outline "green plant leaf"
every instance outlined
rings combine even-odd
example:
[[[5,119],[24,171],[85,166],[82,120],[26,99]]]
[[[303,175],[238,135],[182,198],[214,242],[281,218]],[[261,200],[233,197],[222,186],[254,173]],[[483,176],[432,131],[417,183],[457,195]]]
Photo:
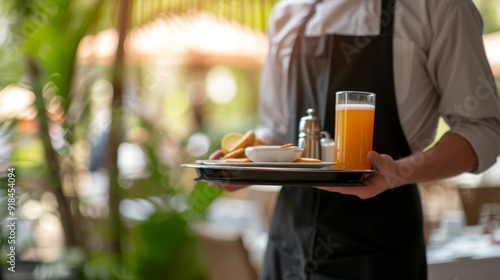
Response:
[[[186,220],[179,213],[173,212],[157,212],[150,217],[147,222],[137,226],[133,231],[133,242],[135,246],[135,253],[132,260],[135,267],[135,272],[141,279],[205,279],[206,271],[202,250],[195,235],[191,231]]]

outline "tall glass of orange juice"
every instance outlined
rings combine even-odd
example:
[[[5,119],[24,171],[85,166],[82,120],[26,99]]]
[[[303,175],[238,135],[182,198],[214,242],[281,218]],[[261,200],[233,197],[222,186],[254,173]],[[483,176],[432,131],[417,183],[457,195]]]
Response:
[[[338,91],[336,95],[335,137],[334,153],[335,169],[364,170],[371,168],[366,159],[368,152],[372,149],[375,108],[375,94],[370,92],[348,91]]]

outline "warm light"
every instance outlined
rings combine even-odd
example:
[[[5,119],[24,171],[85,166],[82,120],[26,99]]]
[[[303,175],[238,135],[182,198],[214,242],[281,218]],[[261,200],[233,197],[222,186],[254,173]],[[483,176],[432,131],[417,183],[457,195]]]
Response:
[[[35,97],[33,93],[25,88],[18,86],[11,85],[3,89],[0,93],[0,120],[4,119],[19,118],[24,118],[31,115],[32,117],[32,112],[31,107],[35,100]]]
[[[207,153],[209,149],[210,145],[210,140],[208,136],[204,134],[200,133],[196,133],[189,137],[187,144],[187,151],[191,156],[195,157],[199,157]]]
[[[231,21],[206,13],[199,12],[182,15],[175,15],[171,14],[160,16],[146,24],[132,29],[127,36],[125,44],[126,59],[133,62],[140,61],[144,59],[157,62],[159,57],[170,63],[177,64],[184,63],[209,64],[215,61],[224,61],[241,65],[258,66],[263,62],[267,52],[268,45],[266,35],[262,32],[255,31],[235,21]],[[77,57],[79,61],[103,61],[109,63],[113,61],[118,41],[118,32],[114,29],[109,29],[84,38],[79,46]]]
[[[211,69],[207,75],[207,88],[208,94],[211,100],[216,103],[223,104],[232,101],[236,94],[237,86],[235,81],[230,71],[223,67],[216,67]]]
[[[61,223],[58,217],[54,215],[49,213],[45,213],[39,218],[39,222],[35,227],[33,234],[33,241],[34,239],[37,255],[40,260],[48,262],[52,262],[57,260],[61,258],[64,252],[64,239],[62,227]]]
[[[152,202],[146,199],[125,199],[121,201],[119,208],[120,213],[123,217],[129,219],[139,221],[143,221],[147,219],[150,215],[154,213],[155,207]]]
[[[77,51],[77,56],[79,60],[84,61],[94,60],[97,58],[103,59],[107,59],[111,61],[115,54],[118,43],[118,32],[114,29],[109,29],[98,33],[100,34],[86,36],[81,41]]]
[[[486,54],[494,75],[496,76],[500,76],[500,32],[495,32],[497,33],[492,33],[485,35],[484,36],[484,42],[485,50]]]
[[[37,220],[43,214],[44,210],[43,204],[36,200],[34,200],[30,199],[23,204],[21,210],[22,214],[26,219],[31,220]]]
[[[123,143],[119,145],[118,152],[118,166],[120,170],[120,174],[128,178],[136,178],[141,176],[146,168],[147,160],[146,156],[141,147],[138,145],[130,143]]]

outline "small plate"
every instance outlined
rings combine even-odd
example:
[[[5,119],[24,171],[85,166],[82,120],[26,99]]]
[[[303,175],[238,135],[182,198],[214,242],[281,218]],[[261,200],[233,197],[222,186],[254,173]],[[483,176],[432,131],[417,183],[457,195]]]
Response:
[[[301,156],[303,150],[295,146],[288,147],[284,148],[280,146],[250,146],[245,149],[245,155],[253,162],[292,162]]]
[[[229,166],[264,167],[271,167],[294,168],[320,168],[332,166],[336,163],[332,162],[309,163],[299,162],[241,162],[243,163],[226,162],[223,160],[199,160],[195,162],[197,163],[206,165],[223,166]]]

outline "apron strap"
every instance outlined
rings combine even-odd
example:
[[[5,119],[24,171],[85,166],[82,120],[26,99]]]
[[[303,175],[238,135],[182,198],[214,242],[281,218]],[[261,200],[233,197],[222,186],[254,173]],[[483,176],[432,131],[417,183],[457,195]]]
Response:
[[[392,36],[393,32],[394,21],[395,13],[395,0],[382,0],[381,6],[380,25],[380,35],[388,36]]]
[[[286,141],[298,144],[297,139],[298,120],[305,111],[303,113],[299,108],[302,106],[300,98],[301,97],[294,94],[289,89],[288,98],[288,103],[290,112],[287,118],[288,119],[286,137]],[[301,42],[304,37],[305,39],[305,32],[306,26],[310,19],[314,16],[317,4],[323,1],[321,0],[316,0],[313,4],[308,13],[300,24],[295,41],[294,39],[289,65],[288,76],[292,68],[292,62],[295,57],[299,57],[302,53]],[[313,98],[312,104],[317,104],[317,96],[311,96],[312,100]],[[289,76],[289,80],[291,77]]]
[[[297,36],[294,42],[292,52],[299,49],[298,46],[299,44],[298,43],[301,36],[304,36],[305,32],[306,26],[310,19],[314,16],[316,7],[318,3],[322,2],[322,0],[316,0],[306,16],[303,21],[300,25],[300,28]],[[387,0],[382,0],[385,1]]]

